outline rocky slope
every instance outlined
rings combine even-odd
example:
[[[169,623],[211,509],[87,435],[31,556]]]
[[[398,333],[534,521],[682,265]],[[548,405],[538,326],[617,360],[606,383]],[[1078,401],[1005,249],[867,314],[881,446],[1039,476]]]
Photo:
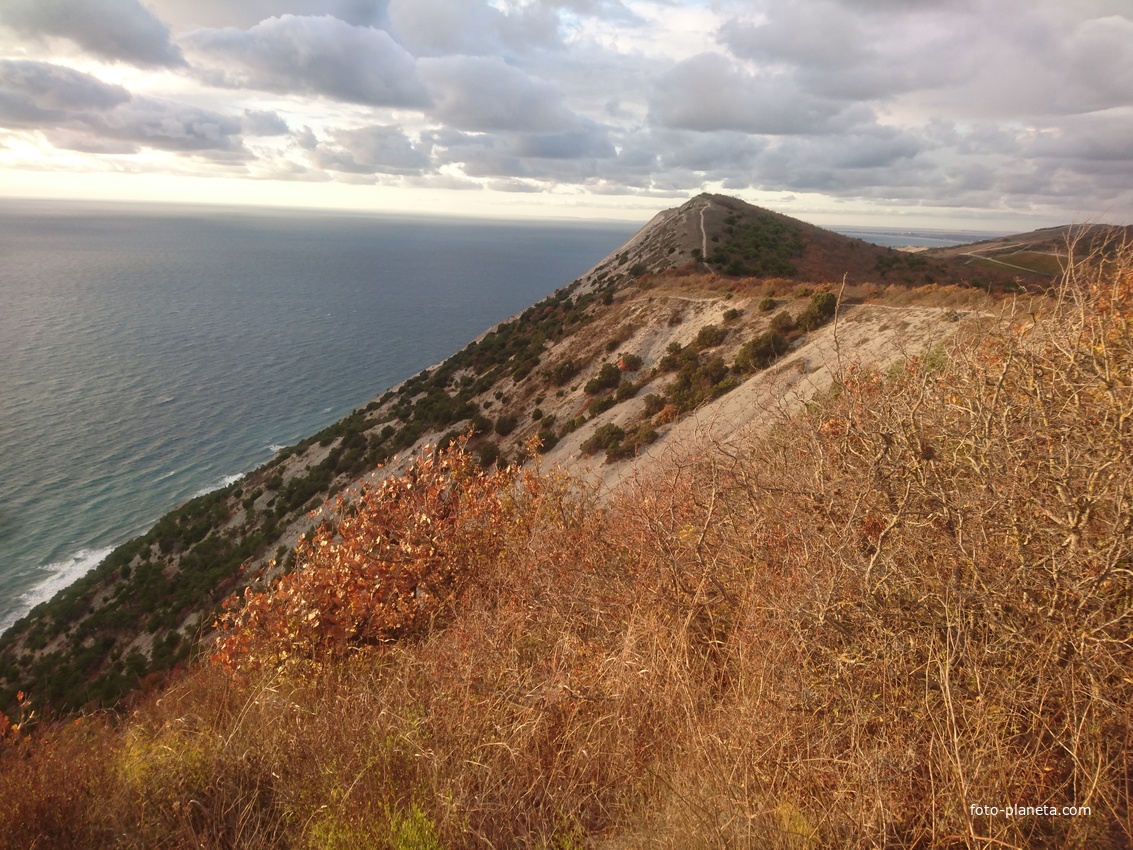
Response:
[[[726,197],[705,194],[657,216],[627,244],[571,284],[479,337],[455,355],[394,387],[328,429],[286,450],[230,487],[194,500],[161,519],[149,533],[117,549],[99,568],[15,625],[0,642],[0,706],[9,705],[18,689],[34,693],[40,704],[61,708],[109,703],[187,658],[208,634],[215,608],[233,591],[268,572],[292,567],[291,548],[318,520],[325,500],[367,477],[384,475],[421,448],[471,433],[471,445],[485,465],[525,460],[533,438],[538,438],[548,459],[587,473],[608,492],[660,454],[682,451],[693,435],[721,440],[768,422],[829,387],[839,366],[854,362],[884,362],[925,351],[955,328],[964,314],[989,309],[985,289],[1017,288],[1031,278],[980,269],[976,280],[963,258],[931,257],[879,248]]]

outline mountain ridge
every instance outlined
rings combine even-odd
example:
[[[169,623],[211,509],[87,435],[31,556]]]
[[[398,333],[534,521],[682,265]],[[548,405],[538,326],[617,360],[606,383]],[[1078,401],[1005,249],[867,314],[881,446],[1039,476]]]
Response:
[[[925,348],[945,336],[996,287],[1019,289],[1019,276],[990,273],[973,282],[965,265],[879,248],[724,196],[703,195],[659,214],[621,247],[580,277],[524,311],[490,328],[455,354],[388,390],[330,427],[286,450],[233,485],[191,501],[159,520],[151,531],[117,549],[99,568],[13,626],[0,642],[0,703],[10,706],[17,690],[35,692],[48,705],[111,704],[146,678],[185,661],[208,632],[210,610],[244,584],[290,566],[295,544],[318,521],[326,501],[364,478],[395,473],[428,444],[444,444],[465,432],[483,464],[525,459],[528,440],[538,437],[548,460],[583,470],[609,489],[663,451],[673,451],[687,433],[725,422],[729,434],[752,428],[791,391],[793,407],[828,387],[837,358],[885,359]],[[854,331],[839,338],[827,324],[831,319]],[[911,301],[921,306],[892,322],[888,313],[907,310]]]

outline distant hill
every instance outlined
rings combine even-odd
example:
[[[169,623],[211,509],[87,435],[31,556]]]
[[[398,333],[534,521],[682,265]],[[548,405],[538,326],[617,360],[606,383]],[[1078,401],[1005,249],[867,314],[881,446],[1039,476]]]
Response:
[[[965,245],[930,249],[921,252],[923,256],[952,263],[961,262],[973,275],[981,272],[1007,274],[1036,275],[1048,278],[1061,274],[1071,250],[1078,259],[1097,252],[1111,252],[1116,246],[1133,241],[1133,226],[1094,225],[1066,225],[1006,236]]]
[[[913,286],[935,283],[943,285],[971,285],[1002,289],[1039,281],[1040,276],[1025,269],[970,267],[962,253],[914,252],[882,247],[847,236],[727,196],[703,193],[680,207],[659,213],[638,234],[582,278],[586,286],[623,282],[645,272],[656,274],[672,270],[709,271],[731,278],[775,278],[818,283],[859,283],[872,282]]]

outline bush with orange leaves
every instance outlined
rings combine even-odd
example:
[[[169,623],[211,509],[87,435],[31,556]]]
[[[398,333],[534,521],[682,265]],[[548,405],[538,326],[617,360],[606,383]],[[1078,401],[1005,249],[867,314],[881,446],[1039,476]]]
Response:
[[[324,660],[353,650],[419,634],[447,610],[467,578],[492,563],[501,550],[515,506],[515,468],[484,472],[460,440],[443,450],[419,457],[404,474],[364,487],[356,500],[337,499],[333,517],[298,542],[295,553],[298,570],[280,577],[268,590],[246,589],[242,603],[234,596],[225,602],[225,612],[217,623],[222,633],[211,660],[233,671],[281,667],[303,659]]]

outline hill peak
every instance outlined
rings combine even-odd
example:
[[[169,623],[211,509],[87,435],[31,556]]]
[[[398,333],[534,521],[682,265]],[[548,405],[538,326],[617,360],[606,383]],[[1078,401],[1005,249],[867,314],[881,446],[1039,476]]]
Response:
[[[867,282],[913,286],[928,284],[1006,283],[1014,278],[994,269],[979,271],[981,281],[973,281],[972,271],[952,257],[908,253],[852,238],[730,196],[703,192],[679,206],[659,212],[633,237],[580,278],[581,292],[622,285],[645,275],[711,274],[732,278],[779,279],[816,283]]]

